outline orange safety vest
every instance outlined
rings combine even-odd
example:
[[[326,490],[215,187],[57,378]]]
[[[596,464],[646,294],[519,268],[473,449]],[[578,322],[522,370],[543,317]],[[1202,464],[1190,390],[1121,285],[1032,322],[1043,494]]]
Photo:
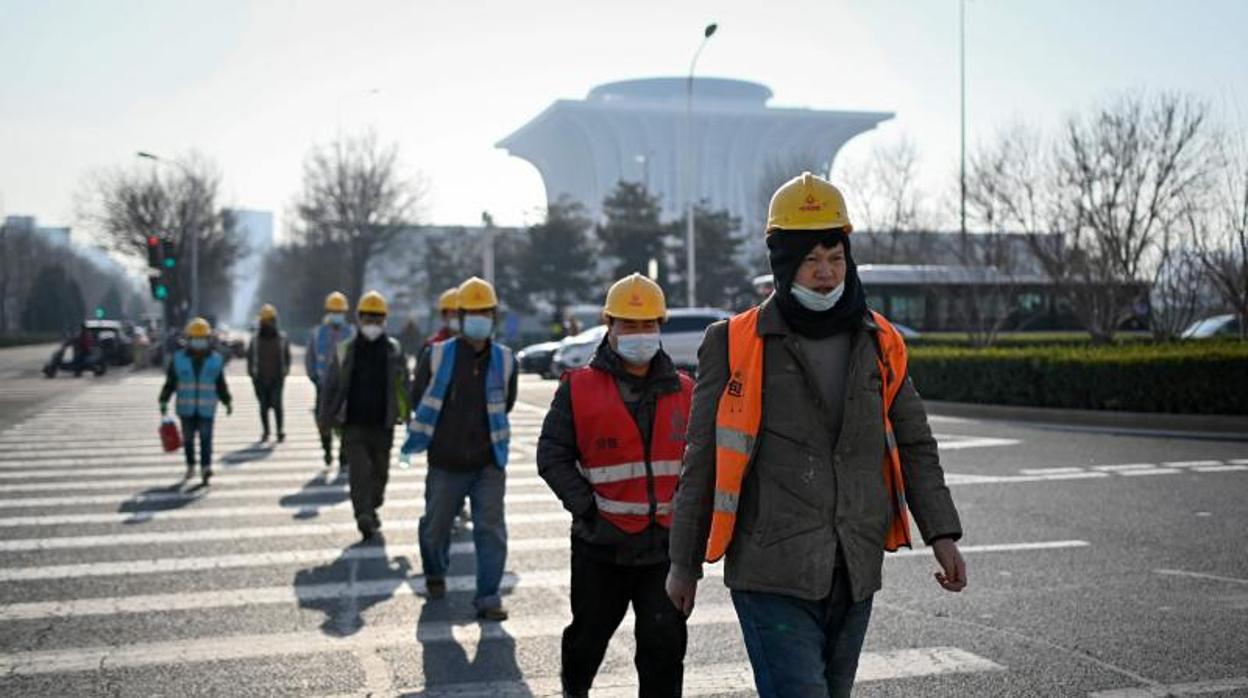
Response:
[[[716,417],[716,471],[713,514],[705,558],[709,562],[716,562],[725,554],[732,540],[742,484],[753,454],[762,420],[764,339],[757,332],[759,307],[755,307],[730,319],[728,349],[730,378],[721,396]],[[903,546],[911,547],[909,520],[906,507],[901,462],[889,414],[890,408],[905,379],[907,362],[906,350],[901,334],[881,315],[871,310],[872,318],[880,327],[877,337],[879,351],[877,360],[883,385],[883,412],[886,452],[883,461],[883,479],[889,495],[890,523],[884,541],[885,550],[892,552]]]
[[[678,483],[685,442],[685,434],[692,397],[692,380],[680,373],[681,391],[657,397],[650,444],[643,443],[641,432],[623,400],[613,376],[588,366],[569,372],[572,408],[579,453],[578,469],[592,487],[599,516],[627,533],[639,533],[654,521],[670,529],[673,497]]]

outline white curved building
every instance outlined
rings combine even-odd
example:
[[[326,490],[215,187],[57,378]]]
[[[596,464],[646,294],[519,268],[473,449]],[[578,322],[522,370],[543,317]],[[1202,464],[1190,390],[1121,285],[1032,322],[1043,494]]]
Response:
[[[764,201],[760,201],[760,185],[769,172],[806,163],[827,172],[838,150],[851,138],[894,116],[890,113],[832,111],[767,107],[772,90],[756,82],[702,77],[694,80],[691,130],[686,120],[687,80],[683,78],[652,78],[609,83],[593,88],[585,100],[559,100],[496,145],[533,164],[542,176],[549,203],[566,194],[583,203],[596,218],[603,200],[620,180],[642,182],[661,198],[665,218],[681,217],[685,200],[683,148],[691,131],[695,197],[740,216],[746,230],[762,225]]]

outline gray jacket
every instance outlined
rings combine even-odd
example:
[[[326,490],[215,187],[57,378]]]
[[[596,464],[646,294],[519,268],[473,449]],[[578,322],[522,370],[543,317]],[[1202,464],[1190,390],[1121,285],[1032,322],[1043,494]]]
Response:
[[[360,340],[358,335],[339,344],[330,362],[325,378],[325,384],[321,386],[323,397],[318,407],[317,422],[322,430],[343,426],[346,420],[347,398],[350,393],[355,343]],[[387,343],[387,365],[386,424],[404,424],[409,416],[409,404],[408,400],[409,380],[405,356],[396,340],[387,336],[380,340]]]
[[[835,441],[809,364],[773,302],[762,304],[758,327],[764,338],[763,416],[757,445],[744,481],[733,539],[725,558],[725,584],[733,589],[777,593],[815,601],[828,595],[839,552],[850,578],[854,600],[864,600],[881,587],[883,543],[890,517],[882,471],[885,453],[881,385],[874,334],[879,328],[867,316],[852,338],[840,438]],[[687,579],[700,577],[710,526],[715,475],[715,426],[718,403],[728,379],[727,320],[709,326],[699,351],[699,363],[680,484],[676,497],[670,547],[673,575]],[[922,401],[908,377],[890,411],[900,453],[909,509],[925,542],[962,536],[960,521],[945,481]]]

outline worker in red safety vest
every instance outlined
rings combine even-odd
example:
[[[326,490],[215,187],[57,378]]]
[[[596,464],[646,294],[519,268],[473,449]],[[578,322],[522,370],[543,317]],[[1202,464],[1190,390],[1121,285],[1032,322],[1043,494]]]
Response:
[[[565,696],[587,696],[608,644],[631,603],[635,616],[636,658],[641,696],[679,696],[687,638],[684,615],[668,600],[663,588],[669,565],[668,538],[692,395],[692,380],[678,371],[660,344],[660,326],[667,314],[664,292],[654,281],[634,273],[610,287],[603,313],[608,332],[589,365],[564,375],[543,426],[537,449],[538,471],[573,516],[571,552],[571,591],[572,621],[562,635],[562,683]]]

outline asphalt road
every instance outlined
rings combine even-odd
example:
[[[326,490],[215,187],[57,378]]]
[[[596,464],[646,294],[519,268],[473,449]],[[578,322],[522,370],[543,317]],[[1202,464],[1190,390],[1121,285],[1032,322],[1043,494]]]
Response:
[[[157,372],[118,372],[101,379],[32,380],[18,365],[47,357],[1,356],[0,382],[0,521],[0,695],[558,695],[559,636],[568,618],[568,518],[536,474],[532,450],[555,383],[523,377],[521,402],[513,416],[513,462],[508,469],[508,622],[482,624],[473,619],[471,534],[460,530],[453,549],[451,592],[444,601],[426,601],[414,533],[422,504],[424,464],[393,472],[383,516],[385,544],[358,545],[343,480],[323,470],[310,411],[313,391],[301,375],[287,385],[288,440],[280,446],[259,445],[255,399],[235,364],[229,374],[238,409],[217,422],[218,475],[209,489],[183,484],[180,454],[162,454],[157,439]],[[867,641],[858,696],[1248,695],[1248,445],[1242,442],[1118,436],[933,416],[948,477],[964,520],[971,586],[961,595],[943,593],[932,578],[934,563],[925,548],[889,558]],[[687,695],[751,695],[752,679],[728,596],[713,568],[692,617],[685,678]],[[636,695],[628,620],[609,650],[593,695]]]

